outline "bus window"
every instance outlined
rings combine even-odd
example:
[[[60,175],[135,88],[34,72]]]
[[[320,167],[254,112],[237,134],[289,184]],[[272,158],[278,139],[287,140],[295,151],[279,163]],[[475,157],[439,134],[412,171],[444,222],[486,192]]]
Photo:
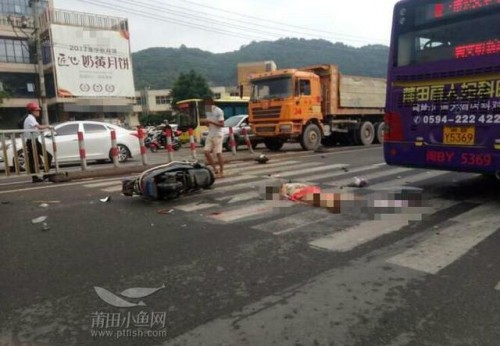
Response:
[[[400,66],[417,65],[430,62],[464,58],[464,50],[468,50],[473,56],[499,53],[495,52],[488,53],[488,49],[484,49],[481,53],[481,45],[487,46],[493,42],[497,42],[500,38],[500,26],[497,24],[500,20],[500,14],[495,13],[475,18],[455,18],[441,25],[437,25],[434,23],[416,26],[412,29],[402,30],[399,34],[397,40],[397,53],[396,66]],[[476,47],[473,51],[469,48]]]

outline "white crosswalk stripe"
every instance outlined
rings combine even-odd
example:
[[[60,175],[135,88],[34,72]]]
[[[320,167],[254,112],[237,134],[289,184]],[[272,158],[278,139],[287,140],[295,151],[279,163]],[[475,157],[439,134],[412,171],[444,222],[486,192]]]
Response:
[[[496,231],[500,228],[500,215],[498,215],[499,204],[487,204],[475,208],[468,212],[462,214],[455,218],[451,219],[457,223],[430,235],[429,237],[414,247],[389,259],[388,262],[394,264],[432,274],[435,274],[457,260],[471,249]]]
[[[345,164],[340,164],[324,165],[320,167],[316,167],[312,168],[311,167],[308,162],[307,167],[308,168],[306,168],[295,170],[288,172],[280,174],[281,177],[292,177],[303,174],[307,174],[315,172],[330,170],[349,166]]]
[[[455,202],[447,201],[434,208],[428,207],[418,207],[406,208],[403,212],[396,214],[386,214],[378,215],[380,219],[363,221],[359,224],[341,231],[333,233],[323,237],[314,240],[308,243],[312,247],[332,251],[345,252],[350,251],[357,247],[367,243],[384,235],[399,231],[404,227],[408,226],[411,221],[421,221],[424,214],[431,214],[447,208],[457,203]]]
[[[380,164],[375,164],[356,168],[343,171],[323,173],[314,175],[309,175],[303,178],[296,179],[297,181],[306,183],[311,181],[311,183],[316,181],[325,179],[332,178],[343,175],[356,173],[363,172],[376,169],[387,165],[384,163],[378,163]]]
[[[406,207],[392,214],[376,214],[375,219],[363,221],[340,230],[335,225],[341,215],[333,214],[322,208],[317,208],[286,200],[264,200],[265,187],[270,185],[277,186],[290,178],[294,181],[305,182],[332,188],[322,188],[322,192],[339,191],[338,188],[352,183],[354,176],[367,179],[368,183],[367,189],[361,189],[359,196],[369,198],[387,188],[392,189],[419,183],[427,180],[443,177],[451,172],[395,167],[380,163],[354,167],[341,163],[325,165],[322,161],[308,162],[306,166],[295,160],[280,160],[264,165],[259,165],[254,162],[245,162],[228,166],[229,177],[216,180],[213,189],[185,196],[170,207],[184,213],[204,212],[196,217],[203,216],[209,222],[232,224],[240,222],[250,222],[249,227],[254,230],[268,233],[278,237],[288,235],[308,233],[308,244],[311,248],[334,252],[345,253],[383,237],[400,231],[413,222],[420,222],[425,215],[438,215],[440,211],[451,208],[461,202],[435,197],[424,202],[427,207]],[[500,204],[482,201],[481,205],[446,221],[446,227],[437,229],[424,230],[412,236],[415,244],[412,248],[403,250],[386,260],[387,263],[434,275],[454,263],[480,243],[500,229]],[[111,179],[83,184],[87,188],[98,189],[108,193],[121,191],[122,179]],[[354,190],[341,190],[342,194],[351,192],[355,194]],[[500,291],[500,281],[493,289]],[[375,180],[380,182],[369,183]]]
[[[401,173],[410,171],[413,169],[409,168],[403,168],[399,167],[397,168],[391,168],[380,172],[376,172],[365,175],[364,174],[362,178],[367,179],[368,181],[384,177]],[[338,187],[347,185],[353,182],[353,177],[348,178],[335,181],[331,183],[328,183],[325,185],[329,185]],[[372,185],[369,186],[372,187]]]
[[[281,218],[257,225],[252,227],[254,229],[268,232],[272,230],[272,233],[276,235],[280,235],[294,231],[298,229],[301,229],[315,223],[332,218],[332,215],[322,209],[316,208],[299,213]]]
[[[449,174],[449,172],[443,171],[428,171],[422,173],[416,174],[409,177],[405,177],[401,179],[401,183],[403,183],[402,185],[408,184],[412,184],[423,181],[429,179],[438,177],[444,175]],[[370,188],[374,189],[383,188],[387,187],[394,186],[394,181],[386,181],[377,184],[371,185],[370,184]]]

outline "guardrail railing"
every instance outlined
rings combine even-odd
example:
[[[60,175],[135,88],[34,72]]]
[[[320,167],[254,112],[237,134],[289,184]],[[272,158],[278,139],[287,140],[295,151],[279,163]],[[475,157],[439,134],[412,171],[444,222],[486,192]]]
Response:
[[[59,168],[57,154],[57,146],[53,130],[47,130],[43,132],[36,130],[0,130],[0,167],[6,176],[17,175],[27,175],[32,176],[42,174],[59,173]],[[47,146],[47,137],[51,138],[51,147]],[[33,155],[33,162],[29,159],[30,151]]]

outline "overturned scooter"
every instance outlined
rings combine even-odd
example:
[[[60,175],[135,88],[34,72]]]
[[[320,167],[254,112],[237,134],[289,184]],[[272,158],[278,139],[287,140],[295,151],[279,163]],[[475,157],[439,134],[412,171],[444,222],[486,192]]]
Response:
[[[137,177],[122,180],[122,193],[126,196],[139,195],[152,200],[160,200],[176,198],[184,194],[202,189],[206,189],[213,185],[215,178],[211,170],[202,164],[195,162],[181,162],[176,161],[163,165],[146,170]]]

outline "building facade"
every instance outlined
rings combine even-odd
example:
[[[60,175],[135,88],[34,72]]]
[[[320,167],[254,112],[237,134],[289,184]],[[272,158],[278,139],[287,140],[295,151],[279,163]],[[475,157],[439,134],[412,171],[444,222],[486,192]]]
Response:
[[[132,126],[138,124],[138,119],[134,117],[133,108],[135,97],[132,60],[131,61],[127,19],[94,14],[54,9],[52,0],[47,1],[35,0],[0,0],[0,91],[3,101],[0,107],[0,128],[15,128],[17,121],[25,112],[25,105],[32,101],[47,104],[48,114],[44,117],[51,123],[87,119],[117,122]],[[46,97],[42,98],[42,89],[39,85],[44,85]],[[44,74],[39,73],[40,66]],[[36,27],[40,28],[38,36]]]

